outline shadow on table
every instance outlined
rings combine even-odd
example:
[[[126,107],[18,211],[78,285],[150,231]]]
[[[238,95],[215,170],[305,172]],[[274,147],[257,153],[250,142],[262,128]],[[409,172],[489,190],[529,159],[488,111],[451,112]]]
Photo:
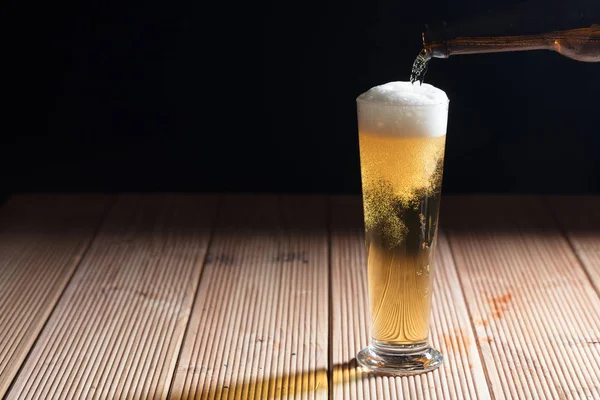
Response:
[[[252,379],[239,382],[212,384],[207,385],[198,392],[189,389],[189,380],[186,384],[187,388],[182,391],[172,391],[168,399],[209,399],[232,398],[257,399],[285,399],[299,396],[303,398],[312,396],[308,394],[317,394],[321,397],[327,397],[330,389],[329,385],[337,385],[365,379],[372,375],[361,370],[357,365],[356,360],[352,360],[346,363],[333,365],[333,382],[329,382],[328,371],[324,369],[305,371],[295,374],[286,374],[260,379]]]

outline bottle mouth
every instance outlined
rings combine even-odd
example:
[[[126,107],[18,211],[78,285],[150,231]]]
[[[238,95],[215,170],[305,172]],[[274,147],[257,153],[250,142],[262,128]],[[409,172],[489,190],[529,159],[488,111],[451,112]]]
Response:
[[[449,51],[448,44],[444,42],[438,42],[440,43],[436,43],[430,44],[427,48],[427,50],[430,55],[430,57],[435,58],[447,58],[450,56]]]

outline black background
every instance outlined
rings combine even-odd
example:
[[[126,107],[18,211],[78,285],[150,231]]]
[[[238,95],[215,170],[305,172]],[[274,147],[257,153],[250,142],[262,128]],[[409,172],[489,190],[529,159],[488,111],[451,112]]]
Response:
[[[381,0],[324,0],[235,2],[99,2],[59,3],[3,2],[1,15],[3,59],[3,108],[0,171],[0,195],[18,191],[354,192],[360,191],[355,98],[369,87],[393,80],[406,80],[420,47],[420,36],[424,23],[454,18],[517,2],[471,0],[462,2]],[[444,184],[444,192],[596,193],[600,187],[599,135],[600,64],[579,63],[547,51],[460,57],[432,61],[426,81],[446,90],[451,100]]]

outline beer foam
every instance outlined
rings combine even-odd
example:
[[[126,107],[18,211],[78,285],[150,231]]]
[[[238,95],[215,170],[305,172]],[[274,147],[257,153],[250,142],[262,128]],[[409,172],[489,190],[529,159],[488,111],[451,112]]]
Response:
[[[444,91],[429,84],[413,84],[409,82],[391,82],[383,85],[377,86],[362,94],[357,98],[359,121],[359,129],[362,134],[369,134],[390,137],[438,137],[446,134],[449,99]]]

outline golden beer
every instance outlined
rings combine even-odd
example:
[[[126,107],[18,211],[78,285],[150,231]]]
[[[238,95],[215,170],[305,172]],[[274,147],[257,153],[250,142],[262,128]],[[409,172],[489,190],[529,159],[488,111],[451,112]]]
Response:
[[[360,154],[368,269],[368,280],[372,326],[372,344],[358,355],[359,363],[371,369],[381,369],[398,374],[418,372],[433,369],[441,363],[441,354],[428,346],[429,320],[431,304],[434,257],[445,145],[448,102],[444,92],[429,85],[414,85],[402,82],[394,82],[373,89],[358,98]],[[381,92],[370,93],[377,89]]]
[[[360,132],[361,169],[363,181],[364,206],[368,263],[368,273],[373,339],[390,344],[408,344],[423,343],[427,341],[429,326],[430,303],[432,291],[432,272],[445,142],[445,135],[433,138],[381,138],[366,132]]]

